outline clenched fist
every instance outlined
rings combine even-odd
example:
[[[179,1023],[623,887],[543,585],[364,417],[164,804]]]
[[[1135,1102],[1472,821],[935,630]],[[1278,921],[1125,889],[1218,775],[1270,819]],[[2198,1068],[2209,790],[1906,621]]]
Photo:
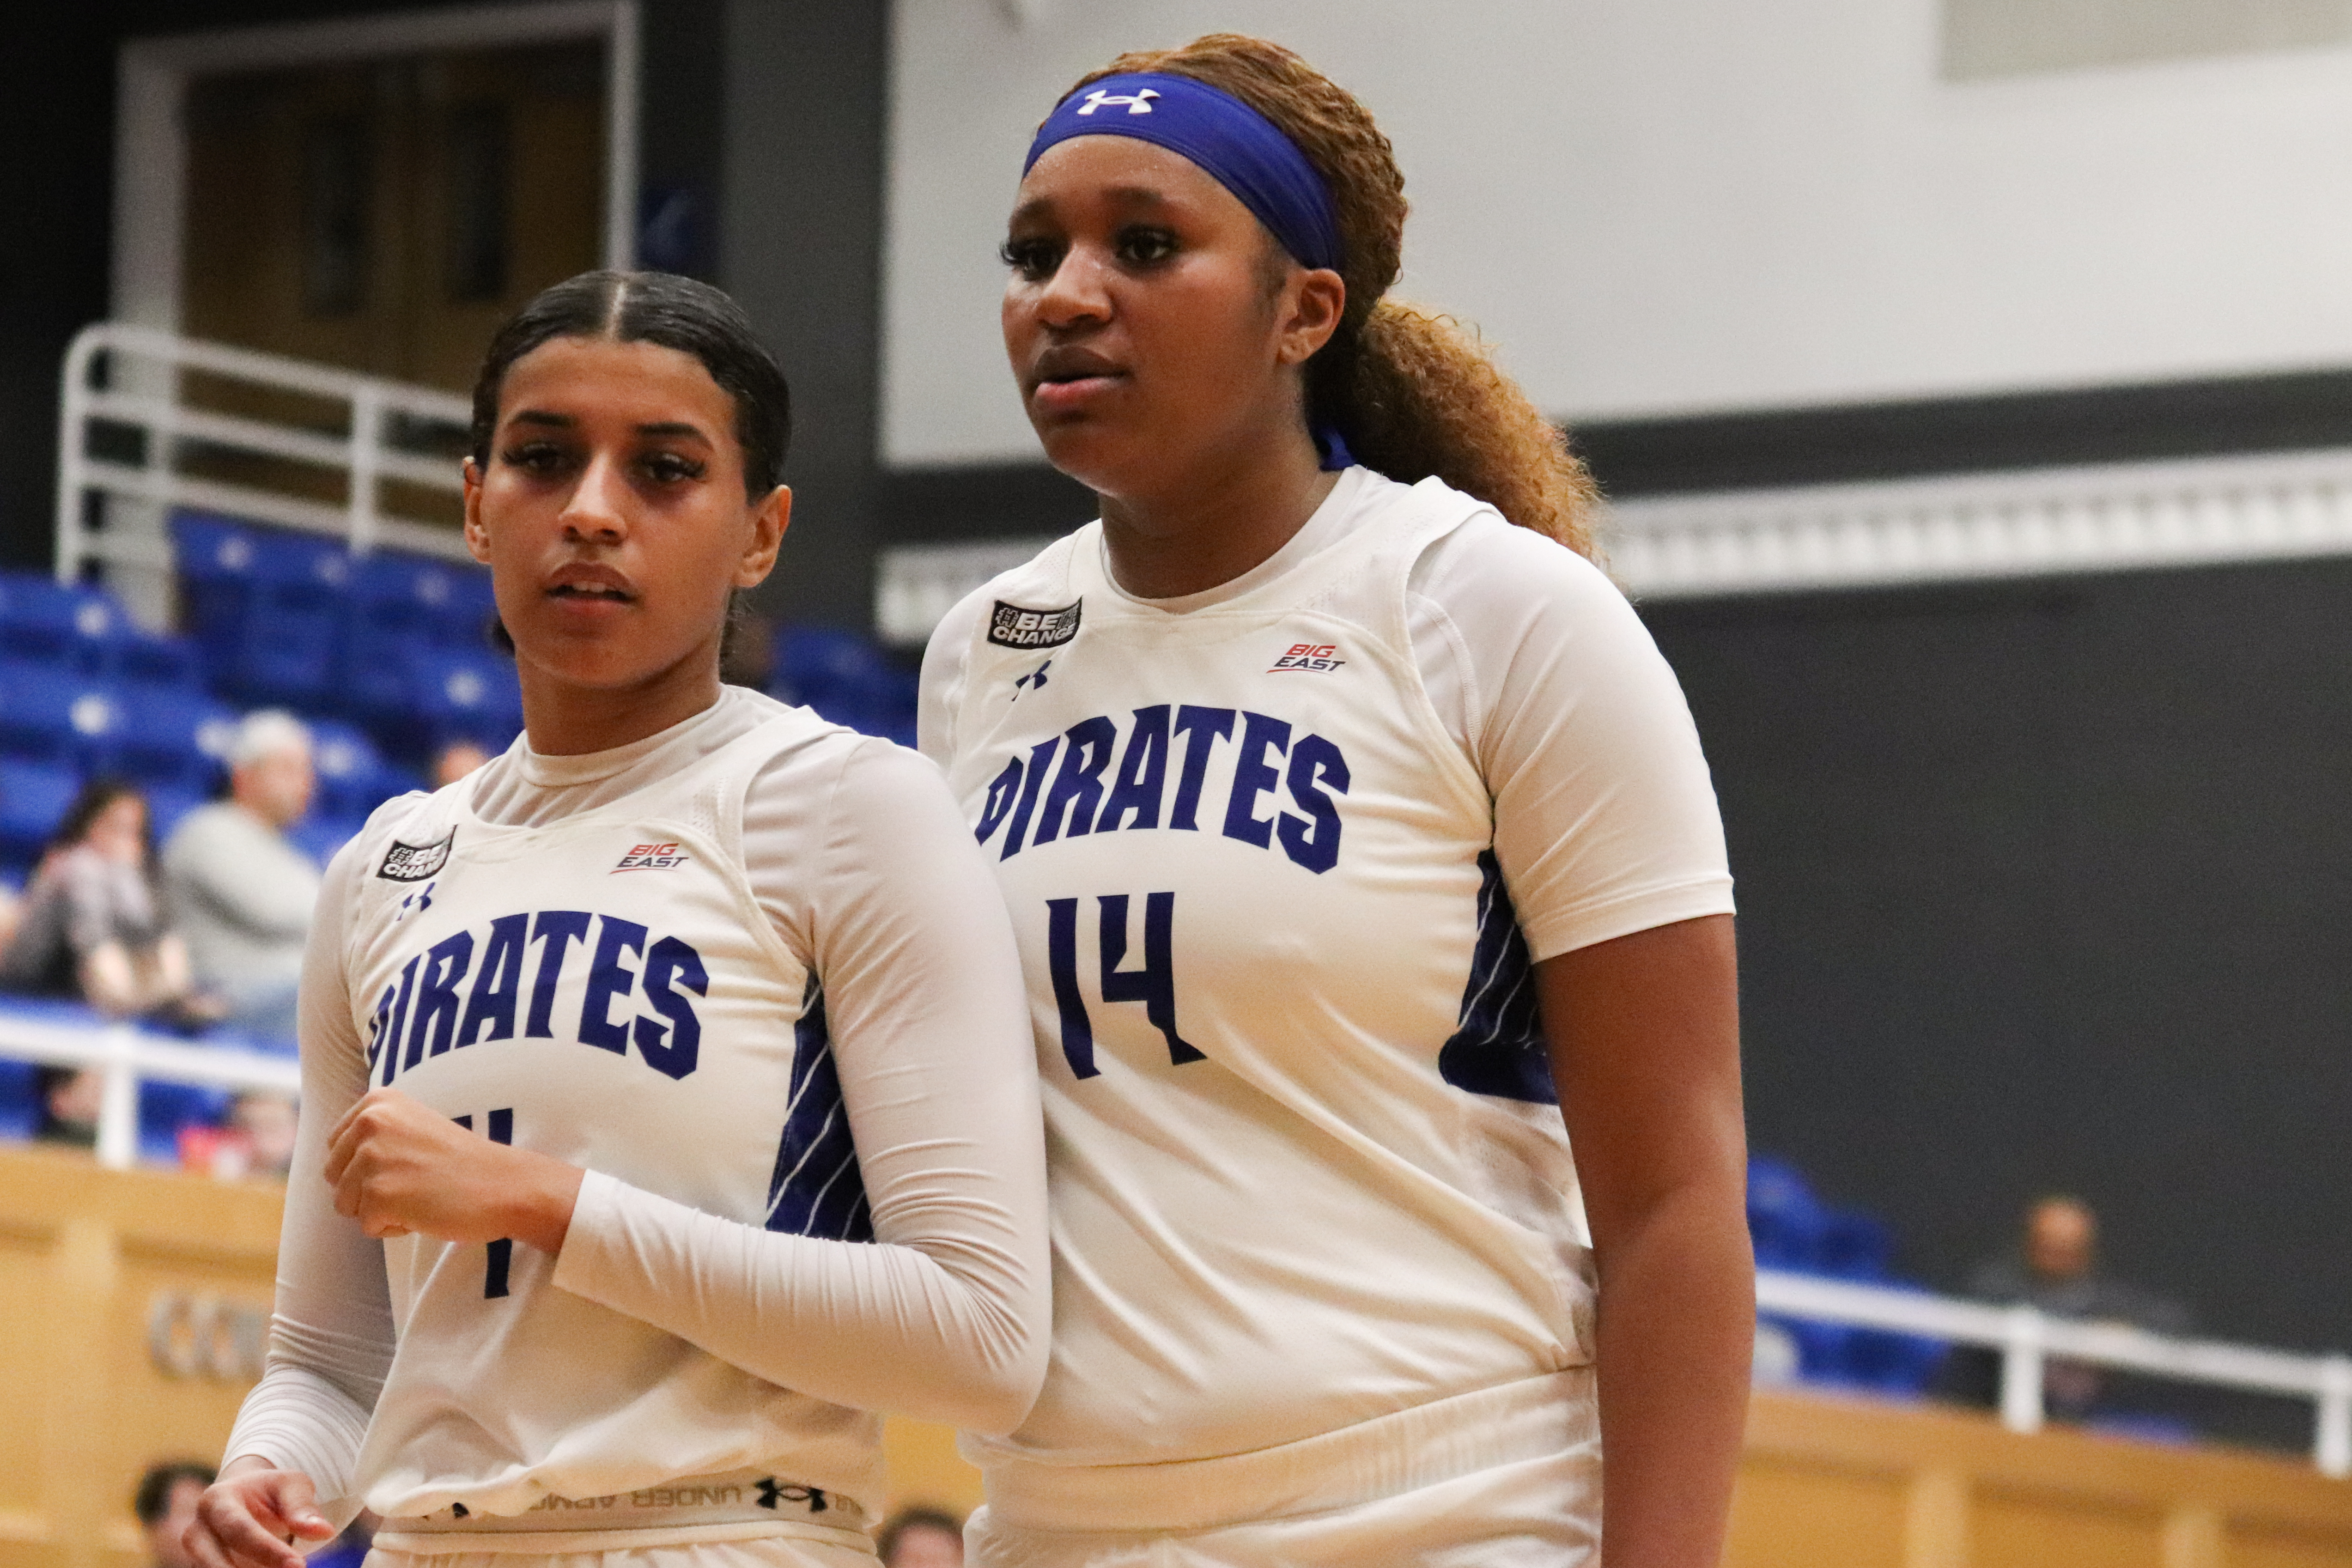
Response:
[[[513,1237],[553,1256],[562,1247],[583,1172],[548,1155],[490,1142],[393,1089],[376,1089],[357,1102],[331,1131],[324,1179],[335,1189],[337,1212],[356,1219],[369,1237],[381,1238],[419,1233],[460,1245]]]

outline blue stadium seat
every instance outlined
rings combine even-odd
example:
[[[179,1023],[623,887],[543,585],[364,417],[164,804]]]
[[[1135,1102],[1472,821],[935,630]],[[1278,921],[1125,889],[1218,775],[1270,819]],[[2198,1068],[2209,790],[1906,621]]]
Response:
[[[115,689],[122,716],[115,743],[115,767],[144,785],[206,795],[217,785],[237,721],[234,711],[206,696],[173,688],[127,685]]]
[[[520,688],[512,662],[487,650],[478,653],[442,649],[419,658],[412,703],[436,747],[459,738],[473,740],[494,752],[506,747],[522,726]]]
[[[226,1122],[234,1097],[229,1091],[199,1086],[149,1080],[141,1082],[139,1092],[139,1154],[143,1162],[176,1164],[178,1161],[178,1132],[186,1126],[219,1127]]]
[[[1951,1350],[1948,1342],[1885,1330],[1850,1329],[1839,1352],[1835,1369],[1824,1381],[1836,1381],[1881,1393],[1916,1395],[1925,1394]]]
[[[331,706],[336,678],[336,656],[352,607],[348,589],[352,568],[351,557],[332,542],[282,532],[255,531],[251,597],[237,637],[235,662],[228,674],[233,689],[249,700],[308,708]]]
[[[497,611],[490,576],[487,569],[458,567],[450,579],[451,595],[439,616],[437,640],[453,649],[478,650],[488,646],[488,628]]]
[[[404,772],[385,763],[366,733],[349,724],[325,719],[311,721],[319,793],[311,815],[339,821],[362,822],[383,800],[419,786],[417,782]]]
[[[38,1068],[33,1063],[0,1058],[0,1139],[21,1141],[29,1139],[38,1127],[42,1116],[38,1094]]]
[[[487,593],[487,572],[411,556],[387,553],[367,557],[355,563],[352,591],[353,605],[341,651],[341,697],[345,711],[380,722],[399,718],[407,711],[420,658],[436,647],[478,650],[482,646],[478,632],[469,637],[457,633],[469,618],[478,626],[476,578]]]
[[[176,513],[171,521],[184,621],[202,647],[215,679],[226,680],[233,668],[254,591],[255,567],[258,552],[253,526],[215,516],[185,511]]]
[[[120,700],[110,684],[58,667],[17,661],[0,662],[0,753],[98,771],[112,767],[124,716]]]
[[[80,778],[72,767],[48,763],[0,758],[0,861],[15,867],[26,867],[38,858],[79,787]]]
[[[1832,1277],[1866,1282],[1886,1279],[1892,1254],[1892,1238],[1884,1224],[1868,1214],[1852,1210],[1829,1210],[1815,1243],[1814,1271]]]
[[[130,629],[130,620],[110,595],[100,588],[64,584],[47,575],[12,571],[0,575],[0,658],[51,667],[84,677],[99,677],[110,672],[110,653],[117,638]]]
[[[1861,1211],[1834,1209],[1822,1203],[1799,1171],[1787,1162],[1760,1154],[1750,1159],[1747,1214],[1759,1267],[1888,1286],[1894,1240],[1882,1221]],[[1801,1377],[1808,1383],[1867,1389],[1876,1393],[1912,1395],[1924,1393],[1950,1349],[1939,1340],[1765,1312],[1759,1320],[1785,1332],[1798,1348]]]
[[[866,637],[835,628],[795,626],[782,628],[776,637],[770,693],[783,701],[806,706],[831,721],[912,745],[919,678]]]
[[[1759,1267],[1816,1272],[1821,1237],[1828,1223],[1827,1213],[1800,1173],[1785,1162],[1759,1154],[1749,1161],[1747,1207],[1748,1225]]]
[[[108,654],[108,674],[125,684],[202,693],[205,685],[205,667],[201,646],[191,637],[160,636],[129,626],[116,637]]]

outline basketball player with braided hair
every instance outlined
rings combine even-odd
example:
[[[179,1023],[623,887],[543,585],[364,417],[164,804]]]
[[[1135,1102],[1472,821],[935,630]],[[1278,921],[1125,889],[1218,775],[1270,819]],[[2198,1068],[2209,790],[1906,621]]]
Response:
[[[1743,1415],[1752,1321],[1729,879],[1712,784],[1680,689],[1627,603],[1591,557],[1590,485],[1558,434],[1463,330],[1382,297],[1399,271],[1405,199],[1390,145],[1355,99],[1276,45],[1216,35],[1173,51],[1125,56],[1076,85],[1039,127],[1009,221],[1003,329],[1020,394],[1050,461],[1098,492],[1100,518],[978,590],[941,623],[926,658],[922,731],[997,870],[1021,944],[1045,1087],[1056,1259],[1053,1352],[1042,1398],[1009,1437],[969,1439],[990,1490],[969,1539],[991,1568],[1408,1563],[1489,1568],[1598,1563],[1605,1521],[1610,1568],[1712,1564],[1720,1551]]]

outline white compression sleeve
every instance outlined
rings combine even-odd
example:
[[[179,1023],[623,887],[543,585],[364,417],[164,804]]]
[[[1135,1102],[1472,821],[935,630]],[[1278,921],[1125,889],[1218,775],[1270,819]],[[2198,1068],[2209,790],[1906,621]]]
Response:
[[[1013,937],[994,881],[930,763],[878,741],[861,746],[821,790],[786,762],[755,779],[745,808],[744,851],[756,896],[821,977],[844,1095],[875,1226],[876,1245],[813,1239],[722,1220],[600,1175],[587,1179],[553,1278],[557,1286],[666,1330],[759,1376],[820,1398],[1005,1433],[1024,1417],[1044,1377],[1050,1319],[1042,1137],[1030,1022]]]
[[[344,978],[345,921],[357,856],[348,847],[328,869],[307,950],[301,986],[302,1112],[289,1182],[278,1264],[277,1298],[265,1376],[243,1403],[224,1460],[252,1454],[310,1477],[323,1503],[348,1496],[368,1417],[391,1362],[394,1340],[383,1247],[335,1211],[323,1173],[328,1133],[348,1108],[367,1091],[366,1062],[350,1009]]]

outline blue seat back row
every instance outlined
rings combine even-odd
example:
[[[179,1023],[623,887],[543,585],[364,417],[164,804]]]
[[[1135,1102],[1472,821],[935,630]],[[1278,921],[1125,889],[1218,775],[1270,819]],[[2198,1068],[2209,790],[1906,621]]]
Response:
[[[47,575],[0,570],[0,660],[52,669],[77,677],[194,691],[204,689],[204,664],[196,647],[191,639],[155,635],[135,626],[112,595],[99,587],[62,584]]]
[[[1800,1172],[1787,1162],[1759,1154],[1749,1163],[1747,1212],[1758,1267],[1901,1288],[1891,1275],[1892,1236],[1875,1216],[1823,1204]],[[1949,1350],[1940,1340],[1768,1313],[1760,1321],[1788,1336],[1798,1351],[1800,1375],[1807,1382],[1907,1394],[1923,1392]]]
[[[778,700],[806,707],[832,721],[912,747],[914,743],[919,678],[871,640],[850,631],[829,627],[787,626],[776,633],[769,692]]]
[[[391,553],[354,556],[326,540],[184,511],[173,519],[184,606],[218,689],[251,703],[280,703],[312,712],[337,712],[419,752],[459,736],[502,747],[520,727],[520,700],[510,665],[488,648],[483,634],[495,610],[488,574],[479,568]]]

